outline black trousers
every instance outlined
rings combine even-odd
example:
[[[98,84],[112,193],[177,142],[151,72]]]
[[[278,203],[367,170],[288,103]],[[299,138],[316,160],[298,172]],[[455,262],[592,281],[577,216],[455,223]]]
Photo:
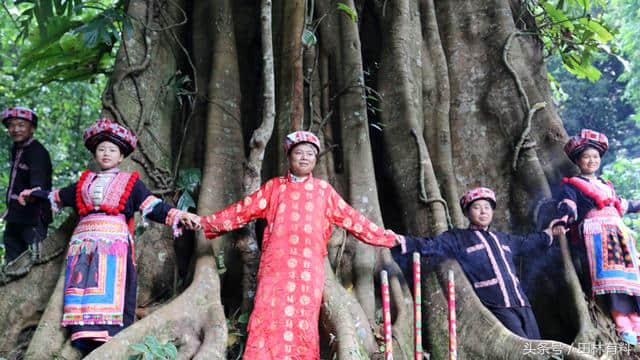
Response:
[[[515,334],[524,338],[535,340],[540,339],[539,329],[534,315],[530,307],[488,307],[491,312],[500,320],[503,325]]]
[[[44,225],[31,225],[8,222],[7,221],[4,233],[5,257],[7,263],[16,258],[25,251],[26,251],[29,245],[40,242],[47,236],[47,227]]]

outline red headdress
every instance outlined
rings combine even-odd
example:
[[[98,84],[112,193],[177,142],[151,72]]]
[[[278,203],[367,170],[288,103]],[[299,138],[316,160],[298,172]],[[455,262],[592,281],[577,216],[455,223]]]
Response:
[[[316,149],[319,153],[321,149],[320,141],[317,136],[310,132],[306,131],[297,131],[289,134],[285,137],[285,141],[284,148],[286,154],[289,154],[289,151],[296,145],[300,143],[306,142],[312,144]]]
[[[472,189],[465,193],[460,199],[460,205],[463,211],[475,201],[480,199],[484,199],[489,201],[495,210],[496,204],[496,200],[495,193],[491,189],[483,187],[478,187],[473,189]]]
[[[1,115],[3,124],[8,127],[8,120],[15,118],[20,119],[28,121],[35,127],[37,127],[37,122],[38,118],[34,111],[30,109],[23,107],[10,107],[4,110],[3,110]]]
[[[101,118],[95,123],[85,130],[83,138],[85,145],[90,152],[94,153],[97,145],[104,141],[108,141],[117,145],[125,156],[129,155],[135,150],[137,143],[137,138],[130,130],[118,124],[107,118]]]
[[[582,129],[579,135],[571,137],[565,146],[564,150],[568,157],[575,163],[581,153],[589,147],[593,147],[599,152],[601,156],[608,150],[608,139],[604,134],[588,129]]]

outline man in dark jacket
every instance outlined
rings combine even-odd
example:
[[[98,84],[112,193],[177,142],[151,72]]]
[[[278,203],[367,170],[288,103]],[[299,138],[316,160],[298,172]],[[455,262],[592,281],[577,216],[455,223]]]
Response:
[[[4,241],[6,252],[5,258],[8,264],[30,248],[33,256],[37,256],[40,242],[46,237],[47,227],[52,220],[50,205],[43,201],[33,201],[22,207],[18,202],[18,196],[22,190],[36,188],[51,190],[52,180],[52,167],[49,154],[42,144],[33,137],[37,124],[37,116],[32,110],[20,107],[12,107],[4,110],[1,115],[3,123],[13,141],[10,157],[11,168],[8,187],[6,195],[7,211],[4,215],[5,224]]]

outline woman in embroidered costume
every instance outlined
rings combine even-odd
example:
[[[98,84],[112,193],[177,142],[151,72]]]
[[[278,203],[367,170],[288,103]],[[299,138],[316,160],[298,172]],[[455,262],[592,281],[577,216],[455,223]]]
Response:
[[[638,271],[638,258],[634,239],[622,220],[622,216],[626,213],[640,211],[640,202],[623,200],[617,196],[612,183],[597,176],[601,157],[609,147],[606,135],[584,128],[580,134],[571,138],[564,149],[569,158],[580,168],[580,175],[570,178],[565,178],[558,208],[561,215],[569,217],[569,223],[573,223],[572,234],[583,238],[590,271],[592,294],[604,297],[610,308],[618,332],[623,340],[635,346],[638,342],[637,337],[640,336],[640,275]]]
[[[264,232],[254,308],[248,326],[248,337],[244,359],[275,359],[279,360],[319,359],[318,320],[324,284],[324,257],[327,253],[326,247],[334,224],[344,228],[358,239],[372,245],[390,247],[396,243],[396,235],[371,222],[345,202],[330,184],[323,180],[313,178],[312,173],[321,147],[318,138],[310,132],[298,131],[285,136],[285,151],[288,156],[290,172],[287,176],[270,179],[258,190],[241,201],[202,219],[202,225],[207,238],[213,238],[240,227],[251,220],[259,218],[266,219],[268,224]]]
[[[449,258],[455,258],[459,263],[482,303],[510,330],[519,336],[531,339],[540,339],[539,329],[528,299],[521,286],[516,274],[516,268],[513,261],[514,256],[521,255],[538,247],[550,246],[552,242],[552,229],[556,234],[564,230],[560,227],[553,228],[561,219],[553,220],[547,229],[541,232],[520,236],[511,235],[495,231],[490,228],[496,203],[495,193],[487,188],[480,187],[468,191],[459,201],[465,215],[471,222],[468,229],[453,229],[431,238],[400,236],[400,245],[392,248],[392,255],[405,274],[410,274],[413,252],[417,251],[423,256],[433,256]]]
[[[78,182],[58,190],[50,192],[41,190],[23,190],[18,199],[23,204],[28,196],[49,199],[54,210],[66,205],[72,207],[79,213],[80,220],[71,237],[67,258],[64,292],[64,304],[62,324],[70,329],[72,345],[84,351],[91,351],[123,329],[133,323],[135,314],[137,277],[133,241],[133,214],[139,210],[146,218],[172,226],[175,233],[179,231],[177,226],[180,222],[192,229],[199,229],[199,216],[176,209],[152,195],[139,178],[138,173],[121,172],[118,168],[119,163],[136,148],[137,139],[129,130],[107,119],[100,119],[86,130],[82,139],[102,170],[96,173],[89,170],[84,171]]]

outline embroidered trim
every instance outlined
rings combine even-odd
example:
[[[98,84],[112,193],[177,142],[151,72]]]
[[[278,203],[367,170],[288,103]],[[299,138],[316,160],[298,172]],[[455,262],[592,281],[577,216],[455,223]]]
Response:
[[[123,314],[97,313],[84,314],[80,313],[66,313],[63,315],[62,326],[75,325],[98,325],[102,324],[109,325],[123,325]]]
[[[135,183],[140,176],[136,171],[132,173],[119,173],[110,184],[108,189],[105,191],[108,195],[97,210],[104,212],[110,215],[116,215],[122,212],[129,197]],[[85,216],[92,211],[96,210],[88,196],[88,189],[92,179],[97,175],[89,170],[85,170],[82,174],[77,184],[76,193],[76,205],[80,216]],[[122,191],[120,196],[117,196],[118,190]],[[127,180],[125,185],[125,179]]]
[[[474,288],[481,288],[490,286],[498,284],[498,280],[497,278],[493,278],[493,279],[483,281],[475,282],[474,284]]]
[[[60,208],[59,203],[60,203],[59,190],[57,189],[49,193],[48,198],[52,210],[56,213],[60,212]]]
[[[521,306],[525,306],[525,303],[519,291],[518,286],[518,281],[517,279],[511,270],[511,268],[508,263],[507,261],[502,247],[501,244],[497,238],[496,235],[490,232],[490,236],[492,237],[496,244],[500,252],[502,258],[507,269],[507,271],[511,278],[517,296],[521,304]]]
[[[105,342],[111,339],[111,336],[109,336],[108,332],[109,331],[106,330],[102,331],[84,331],[74,332],[71,336],[71,341],[80,339],[87,338],[91,339],[95,341]]]
[[[511,306],[505,283],[493,253],[487,241],[483,235],[478,231],[473,231],[480,239],[484,245],[486,249],[491,264],[499,284],[503,297],[506,307],[511,307]]]
[[[162,200],[153,195],[149,195],[142,203],[139,208],[142,214],[143,219],[144,218],[153,210],[156,205],[162,202]]]
[[[612,197],[609,197],[608,194],[604,194],[599,188],[588,181],[584,180],[579,177],[574,177],[570,178],[564,178],[563,182],[571,184],[591,199],[595,201],[596,205],[600,210],[607,206],[613,205],[618,211],[621,216],[625,214],[622,211],[620,199],[616,195],[612,184],[609,180],[606,183],[612,191]]]
[[[35,139],[32,137],[19,147],[18,145],[15,157],[11,165],[11,172],[9,186],[7,192],[7,205],[11,199],[17,200],[17,196],[14,198],[10,197],[13,195],[13,187],[15,184],[15,179],[17,175],[17,171],[19,167],[21,159],[24,149],[32,143]],[[8,214],[8,208],[7,211]]]
[[[620,210],[621,214],[625,214],[628,212],[629,206],[629,202],[625,199],[621,199],[620,201],[621,207],[620,205]]]
[[[476,245],[469,247],[466,248],[466,252],[469,253],[477,251],[485,248],[486,247],[482,244],[476,244]]]

